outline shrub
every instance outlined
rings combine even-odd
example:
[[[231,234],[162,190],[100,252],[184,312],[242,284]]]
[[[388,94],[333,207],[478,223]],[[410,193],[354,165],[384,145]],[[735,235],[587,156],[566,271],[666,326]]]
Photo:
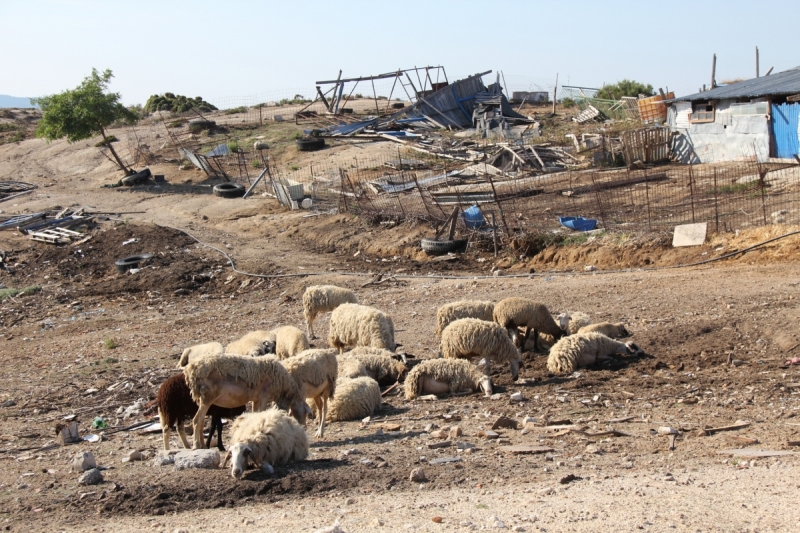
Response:
[[[597,98],[611,100],[620,100],[623,96],[632,97],[637,97],[641,94],[652,97],[655,93],[651,84],[646,85],[632,80],[624,79],[614,84],[605,86],[597,92]]]
[[[229,141],[227,144],[228,150],[232,153],[237,153],[240,151],[240,147],[238,141],[234,140],[235,141]]]
[[[576,104],[575,100],[571,98],[567,97],[561,100],[561,105],[565,108],[571,108],[575,106]]]
[[[22,289],[8,288],[0,289],[0,302],[1,302],[9,298],[12,298],[16,296],[25,296],[37,293],[37,292],[41,291],[41,286],[33,285],[34,286],[29,286]]]
[[[175,113],[182,113],[194,109],[201,112],[209,112],[218,110],[215,106],[205,101],[200,96],[191,98],[181,95],[176,95],[173,93],[167,92],[162,95],[153,95],[149,97],[143,108],[143,113],[152,113],[158,111],[169,111]]]

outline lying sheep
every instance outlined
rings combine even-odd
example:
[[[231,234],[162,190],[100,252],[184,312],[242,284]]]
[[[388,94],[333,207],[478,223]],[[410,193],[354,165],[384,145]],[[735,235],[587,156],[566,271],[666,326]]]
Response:
[[[223,462],[224,468],[230,458],[232,465],[231,476],[238,480],[251,463],[266,473],[270,474],[274,473],[273,465],[285,464],[291,461],[302,461],[308,456],[309,444],[305,429],[293,418],[281,410],[274,407],[265,411],[248,413],[238,418],[233,424],[231,431],[231,442],[230,449]]]
[[[329,403],[327,417],[329,421],[359,420],[367,416],[371,416],[380,407],[382,402],[380,389],[378,383],[370,377],[360,377],[355,379],[341,378],[336,381],[336,397]]]
[[[408,371],[408,367],[401,361],[394,358],[392,352],[379,348],[365,347],[361,346],[353,349],[345,353],[344,356],[356,359],[361,362],[364,366],[368,375],[377,381],[381,385],[390,385],[402,380]]]
[[[560,327],[570,335],[576,334],[581,328],[592,324],[591,318],[586,313],[580,312],[567,312],[559,315],[558,318],[560,323]]]
[[[300,329],[293,326],[283,326],[275,329],[270,332],[271,338],[273,342],[274,350],[266,353],[275,353],[279,359],[284,359],[295,356],[304,351],[309,349],[310,346],[308,337]]]
[[[368,372],[364,364],[356,358],[350,357],[349,357],[347,353],[337,356],[338,364],[338,378],[347,378],[352,379],[363,376],[369,376]]]
[[[224,348],[222,344],[218,342],[211,342],[209,343],[201,344],[189,347],[184,350],[179,360],[177,368],[185,367],[190,362],[195,359],[209,354],[216,355],[224,353]]]
[[[548,357],[547,366],[549,371],[557,374],[570,373],[581,367],[591,365],[598,361],[610,359],[611,354],[620,353],[637,354],[642,351],[636,344],[619,342],[599,333],[590,332],[573,335],[564,338],[557,342],[551,349]]]
[[[225,354],[240,355],[255,357],[275,352],[275,341],[271,331],[257,330],[248,333],[239,339],[228,344],[225,349]]]
[[[427,394],[443,394],[448,393],[453,394],[465,391],[483,390],[486,396],[491,396],[492,392],[491,379],[470,362],[462,359],[429,359],[417,364],[409,373],[405,381],[405,396],[408,401]]]
[[[509,362],[513,380],[517,381],[520,365],[520,353],[503,327],[495,323],[472,318],[463,318],[450,323],[442,333],[441,351],[444,358],[460,358],[467,359],[475,357],[486,359],[486,375],[490,373],[491,362]]]
[[[354,293],[347,289],[331,285],[323,285],[319,286],[309,286],[303,294],[303,299],[304,315],[307,325],[308,336],[312,339],[316,338],[313,331],[313,322],[318,314],[332,311],[340,305],[344,303],[358,303],[358,299]]]
[[[612,338],[617,338],[626,337],[631,335],[622,323],[612,323],[604,322],[602,323],[593,324],[582,327],[578,331],[578,333],[587,333],[594,332],[602,334]]]
[[[482,301],[463,300],[446,304],[440,307],[437,312],[437,319],[436,334],[439,338],[447,325],[455,320],[462,318],[474,318],[490,322],[493,320],[494,302]]]
[[[191,448],[185,433],[184,421],[190,419],[196,414],[198,406],[192,399],[184,374],[178,373],[166,379],[159,388],[156,399],[160,423],[161,423],[164,449],[170,450],[169,440],[171,427],[175,425],[184,448]],[[205,446],[209,448],[215,429],[217,433],[217,446],[221,451],[225,451],[222,439],[222,418],[234,418],[242,414],[245,410],[245,406],[227,409],[212,405],[209,409],[207,414],[213,418],[208,438]]]
[[[253,411],[260,411],[267,408],[273,401],[281,408],[290,408],[290,412],[301,424],[305,424],[308,409],[303,396],[294,380],[278,360],[271,358],[256,358],[238,355],[210,355],[191,362],[185,369],[186,380],[190,390],[192,398],[199,406],[198,410],[193,419],[194,429],[194,448],[202,448],[202,424],[208,410],[213,405],[228,408],[237,408],[253,400]]]
[[[511,297],[502,300],[495,305],[493,316],[495,322],[507,329],[509,334],[516,345],[523,349],[532,331],[534,343],[534,350],[538,349],[538,333],[545,333],[557,340],[567,334],[553,319],[546,306],[528,299],[519,297]],[[520,343],[518,327],[526,327],[526,332]]]
[[[381,311],[372,307],[349,303],[338,306],[333,312],[330,321],[330,330],[328,340],[331,347],[336,348],[342,353],[346,346],[367,346],[384,349],[394,352],[399,345],[395,344],[394,337],[394,327],[392,319]]]
[[[283,360],[282,363],[297,384],[304,398],[313,398],[317,411],[321,414],[318,428],[315,436],[321,439],[324,435],[324,429],[329,402],[334,396],[338,374],[338,364],[335,350],[329,349],[308,349],[297,355]]]

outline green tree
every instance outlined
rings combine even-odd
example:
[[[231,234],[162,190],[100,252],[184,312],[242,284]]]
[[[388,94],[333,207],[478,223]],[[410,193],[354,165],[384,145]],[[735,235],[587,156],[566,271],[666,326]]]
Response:
[[[101,73],[92,68],[92,74],[84,79],[77,88],[53,95],[32,99],[33,102],[41,107],[42,117],[36,131],[36,136],[50,141],[65,138],[70,142],[85,140],[100,134],[105,142],[107,140],[106,129],[116,122],[133,123],[137,120],[137,115],[120,102],[120,94],[107,92],[107,86],[113,75],[110,68]],[[110,151],[120,169],[129,174],[134,173],[121,159],[114,149],[111,142],[103,143]]]
[[[623,96],[632,97],[638,97],[640,93],[649,96],[655,95],[652,84],[645,85],[632,80],[624,79],[614,84],[605,86],[597,92],[597,98],[611,100],[620,100]]]

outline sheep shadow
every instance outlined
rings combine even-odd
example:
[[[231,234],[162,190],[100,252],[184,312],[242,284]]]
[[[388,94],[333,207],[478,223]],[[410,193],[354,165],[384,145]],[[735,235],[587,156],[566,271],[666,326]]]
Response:
[[[309,448],[315,448],[322,449],[331,448],[339,446],[349,446],[359,444],[373,444],[376,438],[382,438],[382,443],[384,443],[408,437],[413,438],[425,434],[425,431],[409,431],[405,432],[400,432],[396,435],[385,434],[381,435],[370,434],[337,440],[332,440],[316,441],[309,444]]]
[[[265,482],[279,480],[298,473],[309,470],[315,471],[326,470],[333,470],[348,464],[347,460],[342,460],[330,458],[322,458],[318,459],[309,459],[286,466],[275,466],[273,474],[269,474],[259,469],[251,470],[242,476],[242,480],[258,482]]]

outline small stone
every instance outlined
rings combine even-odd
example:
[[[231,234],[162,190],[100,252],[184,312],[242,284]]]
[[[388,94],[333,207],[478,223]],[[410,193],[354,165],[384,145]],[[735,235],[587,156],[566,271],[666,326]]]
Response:
[[[491,400],[499,400],[503,398],[504,396],[503,394],[499,393],[494,393],[496,394],[492,394],[490,397]]]
[[[512,527],[512,531],[519,532],[525,532],[526,530],[527,529],[523,526],[519,525]]]
[[[463,432],[460,426],[454,426],[450,429],[449,433],[449,437],[452,439],[462,436]]]
[[[434,516],[432,519],[433,522],[436,523],[442,523],[443,520],[441,516]]]
[[[556,464],[556,466],[561,467],[565,466],[566,463],[563,461],[557,461]]]
[[[523,400],[523,396],[521,392],[516,392],[510,395],[510,399],[513,401],[521,401]]]
[[[144,460],[144,455],[142,452],[134,450],[129,453],[122,461],[125,462],[141,461]]]
[[[350,497],[345,500],[345,505],[351,505],[355,503],[356,501],[354,498]]]
[[[372,520],[369,525],[372,527],[380,527],[384,525],[384,521],[380,519],[376,518],[377,519]]]
[[[495,277],[499,277],[503,275],[503,271],[500,269],[493,271],[493,276]]]
[[[527,416],[523,418],[522,423],[524,425],[531,423],[529,424],[534,424],[538,421],[537,420],[535,417],[529,416]]]
[[[493,515],[488,518],[489,526],[489,527],[497,529],[505,529],[507,526],[496,516]]]
[[[243,524],[246,525],[254,525],[256,521],[250,518],[246,518],[243,520]]]
[[[219,467],[220,461],[220,456],[217,450],[205,449],[199,449],[195,450],[182,450],[176,453],[174,457],[174,463],[177,470],[191,469],[195,468],[210,469]]]
[[[538,492],[539,495],[549,495],[554,493],[555,489],[551,487],[546,487],[548,488],[540,489]]]
[[[434,430],[438,428],[438,425],[431,423],[429,424],[428,424],[424,427],[424,431],[427,433],[429,433]]]
[[[664,476],[663,481],[667,482],[671,482],[675,481],[675,477],[670,474]]]
[[[544,457],[545,461],[550,461],[550,462],[554,461],[554,455],[551,453],[546,453]]]
[[[444,430],[440,429],[439,430],[435,430],[430,433],[430,436],[433,438],[443,439],[447,438],[447,434]]]
[[[176,528],[171,532],[174,533],[190,533],[188,529],[184,528]]]
[[[601,450],[596,446],[591,444],[586,446],[585,451],[586,453],[597,454],[601,453]]]
[[[103,476],[100,470],[96,468],[91,468],[93,469],[88,470],[78,478],[78,483],[84,485],[95,485],[101,483],[103,480]]]
[[[415,482],[422,482],[427,480],[424,470],[421,468],[416,468],[411,471],[410,476],[410,481]]]
[[[91,451],[86,451],[82,452],[78,452],[74,457],[71,464],[72,469],[77,472],[83,472],[92,469],[96,468],[97,464],[94,456]]]
[[[5,408],[14,406],[16,403],[13,399],[9,399],[9,400],[4,401],[0,406]]]
[[[153,460],[153,466],[158,467],[174,464],[174,455],[164,451],[162,451],[156,455]]]

